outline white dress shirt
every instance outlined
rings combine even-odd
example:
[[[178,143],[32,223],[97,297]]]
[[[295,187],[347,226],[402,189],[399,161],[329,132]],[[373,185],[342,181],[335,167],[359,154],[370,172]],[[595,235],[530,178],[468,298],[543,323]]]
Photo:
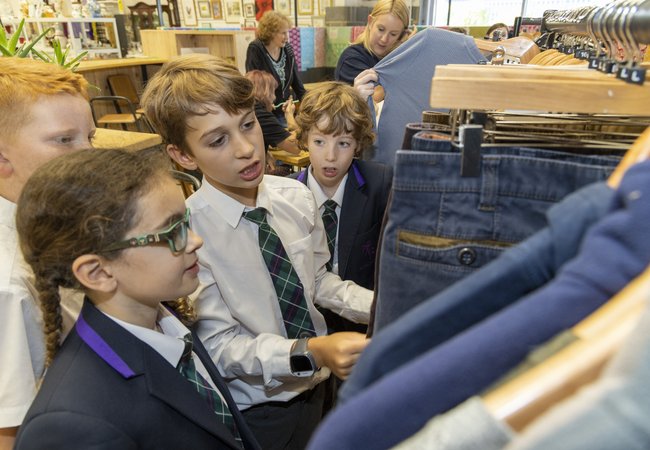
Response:
[[[228,383],[232,394],[240,409],[270,401],[286,401],[315,385],[330,375],[325,367],[312,377],[296,378],[290,372],[289,353],[294,341],[287,338],[276,293],[258,244],[258,225],[241,218],[246,206],[214,188],[205,179],[203,185],[187,202],[192,214],[192,229],[206,241],[198,253],[201,268],[199,274],[201,284],[195,295],[198,318],[197,333]],[[266,208],[268,223],[278,234],[301,281],[316,333],[323,336],[328,332],[323,317],[315,308],[314,302],[356,322],[367,323],[373,293],[326,270],[329,252],[322,220],[311,191],[297,180],[266,175],[259,186],[256,206]]]
[[[332,272],[339,274],[338,255],[338,242],[340,219],[340,215],[348,176],[347,172],[341,181],[334,195],[331,199],[336,202],[337,206],[335,212],[338,220],[337,223],[337,229],[335,239],[334,251],[332,267]],[[314,195],[321,217],[325,209],[324,204],[329,199],[322,189],[318,182],[312,174],[314,172],[311,165],[307,174],[307,185]]]
[[[16,427],[20,425],[37,392],[37,384],[44,371],[45,355],[45,346],[42,317],[38,300],[38,295],[34,285],[34,277],[30,267],[25,261],[20,250],[15,223],[16,204],[0,196],[0,428]],[[80,310],[83,296],[70,290],[62,290],[62,314],[64,321],[64,335],[69,329]]]

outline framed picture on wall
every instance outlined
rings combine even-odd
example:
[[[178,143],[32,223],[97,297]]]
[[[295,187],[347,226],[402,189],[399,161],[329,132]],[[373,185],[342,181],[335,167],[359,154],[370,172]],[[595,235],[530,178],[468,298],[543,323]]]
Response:
[[[221,0],[212,0],[211,4],[212,8],[212,15],[213,19],[218,20],[223,20],[223,14]]]
[[[255,4],[254,0],[244,0],[243,5],[243,15],[245,19],[255,18]]]
[[[282,14],[289,17],[291,16],[291,1],[289,0],[276,0],[275,3],[275,9]]]
[[[229,23],[240,23],[242,18],[242,7],[241,0],[225,0],[225,21]]]
[[[212,17],[212,13],[210,3],[208,0],[199,0],[198,2],[197,0],[198,17],[204,19],[211,19]]]
[[[318,7],[319,5],[318,11],[318,15],[324,17],[326,14],[326,9],[327,7],[331,7],[331,0],[318,0]]]
[[[256,28],[256,21],[253,19],[245,19],[244,23],[244,27],[253,29]]]
[[[197,15],[195,7],[194,0],[180,0],[180,7],[182,15],[183,23],[184,26],[197,26],[198,22]]]
[[[298,0],[298,14],[301,15],[310,15],[310,17],[313,13],[313,0]]]

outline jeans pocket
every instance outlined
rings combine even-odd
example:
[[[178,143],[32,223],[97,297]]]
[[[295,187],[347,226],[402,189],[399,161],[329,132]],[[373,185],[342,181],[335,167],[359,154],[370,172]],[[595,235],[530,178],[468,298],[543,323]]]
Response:
[[[513,243],[488,240],[453,239],[406,230],[399,230],[397,234],[396,257],[415,264],[431,266],[436,269],[457,272],[470,272],[481,267],[497,257]]]

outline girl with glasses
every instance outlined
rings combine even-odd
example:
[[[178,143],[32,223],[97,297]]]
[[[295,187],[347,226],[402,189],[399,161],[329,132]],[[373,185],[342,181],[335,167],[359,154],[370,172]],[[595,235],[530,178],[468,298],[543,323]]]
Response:
[[[193,320],[193,309],[186,297],[199,286],[197,250],[203,241],[189,229],[189,214],[180,188],[170,174],[168,160],[160,153],[113,150],[89,150],[58,157],[37,170],[27,183],[18,202],[16,221],[22,252],[33,270],[45,324],[48,368],[39,392],[19,431],[15,448],[107,449],[111,448],[204,449],[259,449],[206,350],[187,328]],[[59,288],[79,289],[85,294],[84,305],[75,326],[62,343]]]

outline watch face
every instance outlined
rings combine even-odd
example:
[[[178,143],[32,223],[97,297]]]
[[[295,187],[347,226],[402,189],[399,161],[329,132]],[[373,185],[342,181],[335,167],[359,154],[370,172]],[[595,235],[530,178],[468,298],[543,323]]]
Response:
[[[301,372],[310,372],[310,373],[314,371],[310,360],[307,356],[303,355],[296,355],[291,357],[290,361],[291,363],[291,368],[292,372],[296,373]]]

